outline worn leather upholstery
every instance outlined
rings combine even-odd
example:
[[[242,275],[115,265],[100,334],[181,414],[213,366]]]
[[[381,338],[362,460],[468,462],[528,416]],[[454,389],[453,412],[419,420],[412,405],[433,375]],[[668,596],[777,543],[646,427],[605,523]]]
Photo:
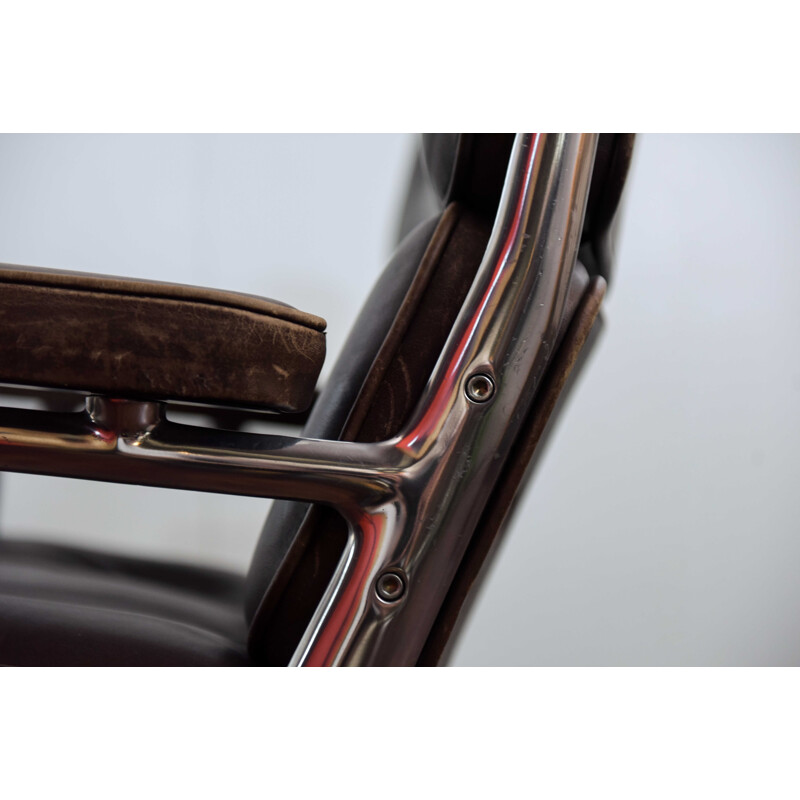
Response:
[[[324,320],[280,303],[252,296],[170,284],[0,264],[0,382],[92,392],[116,396],[226,404],[285,411],[302,411],[310,405],[325,352]],[[0,665],[248,665],[243,576],[26,541],[0,540]]]
[[[186,401],[300,412],[310,406],[325,353],[325,321],[280,303],[253,296],[164,283],[0,264],[0,383],[68,389],[119,397]]]

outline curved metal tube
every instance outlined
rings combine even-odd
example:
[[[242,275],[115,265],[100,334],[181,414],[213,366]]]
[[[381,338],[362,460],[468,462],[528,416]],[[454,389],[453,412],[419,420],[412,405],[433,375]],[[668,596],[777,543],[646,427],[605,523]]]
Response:
[[[512,155],[505,189],[490,243],[471,290],[416,413],[402,433],[388,444],[412,460],[398,475],[400,490],[395,498],[372,508],[362,508],[351,524],[350,547],[292,662],[299,665],[370,664],[414,664],[478,520],[550,357],[576,256],[596,144],[594,135],[535,135],[518,136]],[[376,579],[389,568],[405,577],[408,589],[398,602],[386,603],[374,589]],[[468,399],[465,389],[468,379],[475,374],[487,375],[497,388],[488,402],[478,404]]]
[[[7,408],[0,411],[0,469],[107,481],[260,497],[276,497],[330,504],[352,515],[350,509],[377,504],[396,493],[396,474],[406,460],[389,448],[371,445],[221,431],[172,423],[164,419],[162,404],[89,397],[86,412],[60,414]]]

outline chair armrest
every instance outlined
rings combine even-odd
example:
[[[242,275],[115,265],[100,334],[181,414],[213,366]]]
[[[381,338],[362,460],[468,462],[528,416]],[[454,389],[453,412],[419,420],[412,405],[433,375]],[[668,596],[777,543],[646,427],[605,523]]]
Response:
[[[72,390],[115,397],[204,403],[301,413],[312,403],[316,382],[325,357],[325,320],[278,302],[249,295],[173,284],[0,264],[0,383]]]

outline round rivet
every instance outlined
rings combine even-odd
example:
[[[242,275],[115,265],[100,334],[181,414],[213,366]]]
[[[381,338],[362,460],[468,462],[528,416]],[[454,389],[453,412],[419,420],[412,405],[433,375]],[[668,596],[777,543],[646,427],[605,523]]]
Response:
[[[484,403],[491,399],[495,390],[495,385],[492,379],[487,375],[479,373],[469,377],[466,386],[466,393],[468,398],[475,403]]]
[[[385,602],[392,603],[397,601],[404,595],[406,586],[403,576],[397,572],[387,571],[378,578],[376,585],[376,591],[379,597]]]

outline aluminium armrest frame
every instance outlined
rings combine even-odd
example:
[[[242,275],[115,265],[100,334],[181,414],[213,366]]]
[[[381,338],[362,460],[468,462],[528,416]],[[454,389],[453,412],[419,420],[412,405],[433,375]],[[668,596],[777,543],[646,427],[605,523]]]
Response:
[[[350,531],[344,556],[291,662],[298,665],[399,665],[416,663],[454,574],[550,360],[577,252],[597,141],[593,134],[522,134],[517,137],[492,235],[474,282],[419,405],[401,434],[386,442],[368,444],[219,431],[166,421],[163,404],[90,397],[84,412],[66,413],[0,409],[0,470],[26,472],[322,503],[336,508],[346,520]]]

